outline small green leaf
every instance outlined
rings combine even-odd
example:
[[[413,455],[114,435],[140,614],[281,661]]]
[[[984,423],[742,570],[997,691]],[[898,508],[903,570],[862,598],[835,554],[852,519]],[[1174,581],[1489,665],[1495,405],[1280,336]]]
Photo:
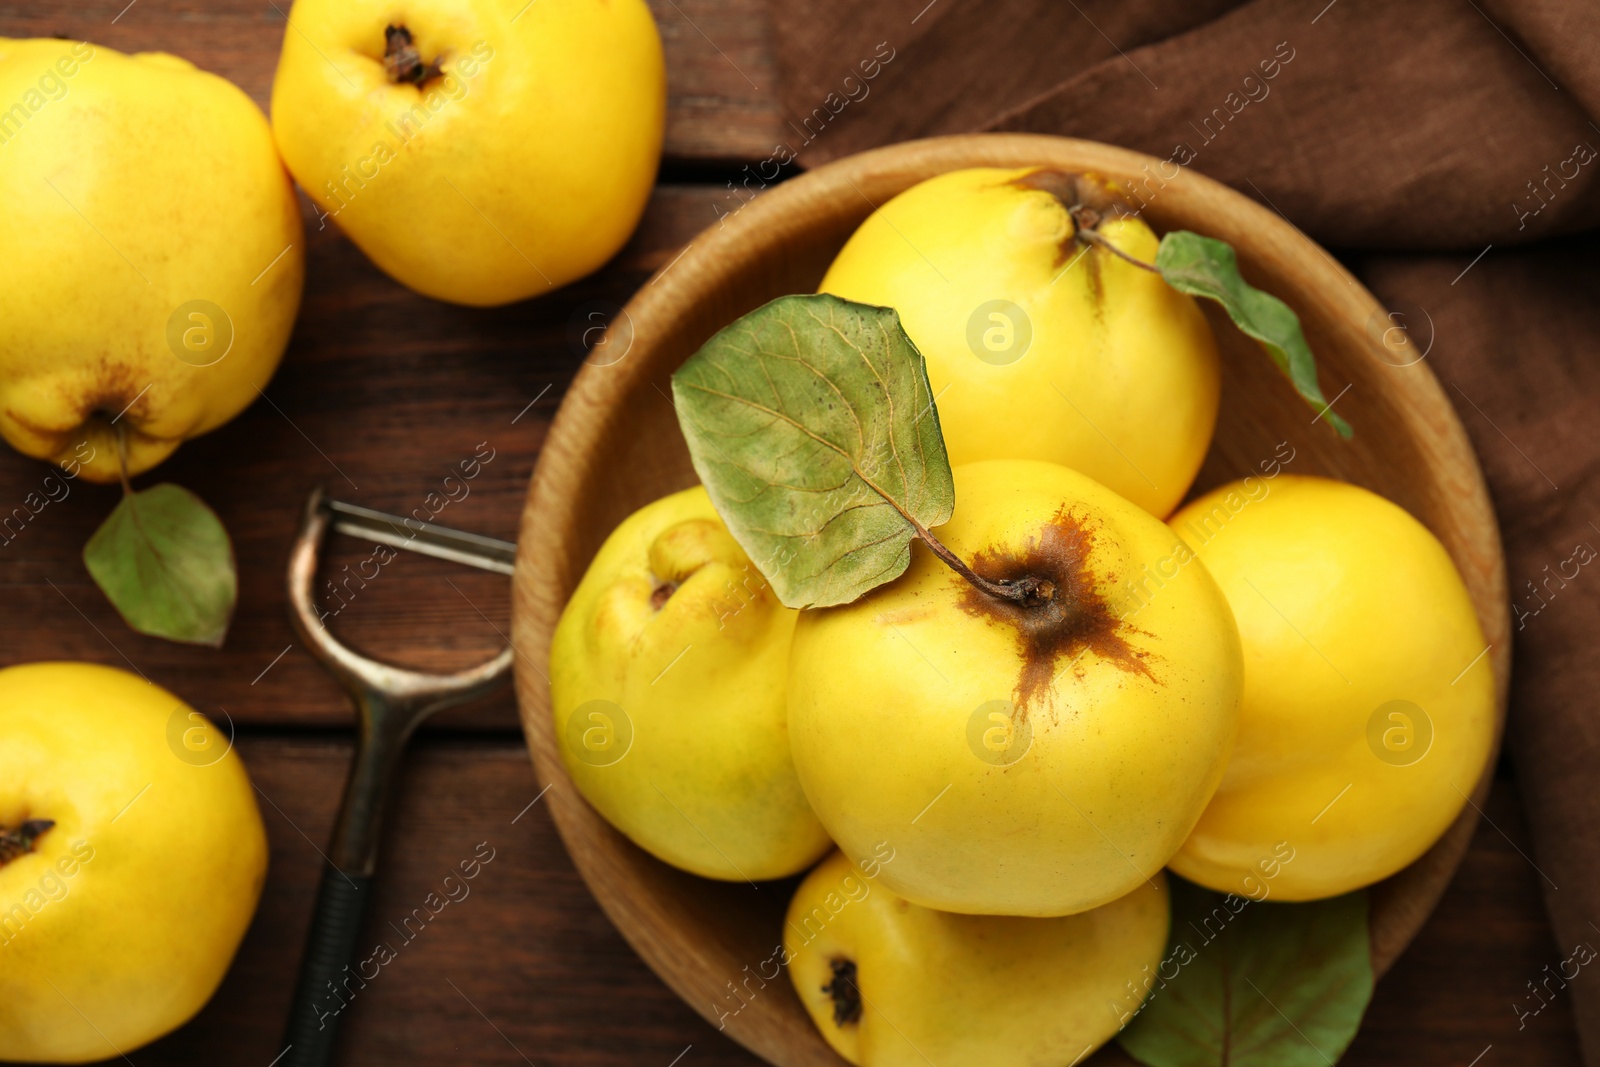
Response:
[[[194,494],[179,486],[164,483],[125,496],[85,546],[83,557],[91,576],[134,631],[177,641],[220,647],[225,636],[238,592],[235,565],[229,536],[215,513]]]
[[[1172,934],[1162,966],[1144,976],[1151,992],[1144,1006],[1118,1037],[1123,1049],[1149,1067],[1324,1067],[1336,1063],[1355,1035],[1373,990],[1365,891],[1307,904],[1256,903],[1237,896],[1224,896],[1169,876],[1172,889]]]
[[[748,314],[713,336],[673,377],[674,402],[695,468],[721,516],[785,605],[796,608],[845,604],[906,571],[917,530],[945,523],[953,509],[955,490],[922,356],[903,331],[896,312],[823,295],[784,296]]]
[[[1210,299],[1220,303],[1240,331],[1262,343],[1275,363],[1285,372],[1300,395],[1345,438],[1353,434],[1347,422],[1331,410],[1317,381],[1315,359],[1307,343],[1298,316],[1283,301],[1246,283],[1239,273],[1234,249],[1225,242],[1186,231],[1169,232],[1160,241],[1155,266],[1171,287],[1190,295]]]

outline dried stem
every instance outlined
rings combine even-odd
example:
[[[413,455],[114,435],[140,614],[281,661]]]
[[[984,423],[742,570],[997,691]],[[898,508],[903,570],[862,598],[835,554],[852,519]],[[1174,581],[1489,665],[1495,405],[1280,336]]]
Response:
[[[990,597],[1027,606],[1032,606],[1054,599],[1055,584],[1034,574],[1013,581],[994,581],[977,574],[953,552],[941,543],[930,531],[915,520],[911,520],[917,535],[939,559],[976,588]]]
[[[124,427],[117,423],[113,423],[113,427],[119,466],[119,476],[125,495],[133,495],[129,477],[126,444],[126,433]]]
[[[1069,210],[1075,225],[1075,238],[1086,244],[1091,244],[1104,249],[1127,262],[1148,271],[1159,274],[1159,269],[1155,265],[1136,258],[1119,248],[1096,229],[1100,221],[1100,215],[1091,209],[1080,206]]]
[[[414,46],[412,33],[403,25],[390,24],[386,26],[384,64],[388,80],[395,84],[411,84],[420,86],[441,73],[440,56],[429,62],[424,62],[420,53]]]
[[[34,841],[55,825],[54,820],[40,819],[34,819],[23,822],[15,831],[0,827],[0,866],[23,854],[32,851]]]

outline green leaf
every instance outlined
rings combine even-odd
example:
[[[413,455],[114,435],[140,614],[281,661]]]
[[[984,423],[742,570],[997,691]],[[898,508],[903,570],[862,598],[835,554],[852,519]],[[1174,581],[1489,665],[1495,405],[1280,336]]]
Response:
[[[1298,317],[1283,301],[1246,283],[1239,273],[1234,249],[1225,242],[1186,231],[1168,232],[1160,241],[1155,266],[1170,286],[1189,295],[1210,299],[1220,303],[1240,331],[1262,343],[1277,366],[1286,373],[1299,395],[1346,439],[1353,433],[1347,422],[1331,410],[1317,381],[1315,359],[1307,343]]]
[[[674,404],[696,469],[720,515],[784,604],[794,608],[843,604],[902,574],[910,563],[910,543],[919,530],[948,521],[955,501],[951,472],[922,357],[903,330],[896,312],[823,295],[784,296],[746,315],[711,338],[673,377]]]
[[[138,632],[178,641],[220,647],[225,636],[238,592],[235,565],[229,536],[215,513],[190,491],[172,484],[160,484],[143,491],[126,494],[84,548],[84,561],[92,577],[131,628]]]
[[[1307,904],[1256,903],[1237,896],[1223,896],[1170,876],[1173,906],[1172,931],[1167,954],[1157,971],[1144,975],[1151,991],[1148,1001],[1118,1037],[1123,1049],[1149,1067],[1328,1067],[1336,1062],[1356,1034],[1373,989],[1365,891]]]

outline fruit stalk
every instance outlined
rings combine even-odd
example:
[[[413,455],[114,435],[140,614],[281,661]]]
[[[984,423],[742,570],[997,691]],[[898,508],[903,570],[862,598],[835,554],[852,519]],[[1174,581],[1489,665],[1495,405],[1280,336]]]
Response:
[[[389,82],[393,84],[410,84],[421,86],[441,73],[441,58],[437,57],[429,62],[425,62],[413,43],[413,35],[405,25],[388,24],[385,29],[385,42],[384,67]]]
[[[118,423],[113,423],[114,433],[118,462],[118,473],[125,496],[133,495],[129,474],[126,441],[126,432],[124,427]]]
[[[1027,575],[1019,579],[995,581],[979,575],[953,552],[945,546],[925,527],[910,516],[906,515],[917,535],[939,559],[980,591],[993,598],[1012,602],[1024,606],[1036,606],[1053,600],[1055,593],[1054,583],[1037,575]]]
[[[1131,264],[1153,273],[1161,274],[1158,267],[1135,257],[1117,247],[1114,243],[1099,233],[1096,228],[1100,221],[1099,213],[1090,208],[1080,206],[1070,209],[1070,214],[1075,226],[1075,238],[1084,243],[1102,248]]]

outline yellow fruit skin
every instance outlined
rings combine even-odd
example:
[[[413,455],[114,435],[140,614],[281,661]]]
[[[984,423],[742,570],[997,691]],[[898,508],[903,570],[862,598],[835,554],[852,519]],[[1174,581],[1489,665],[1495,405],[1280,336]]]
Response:
[[[703,488],[696,487],[653,502],[626,519],[603,544],[564,611],[552,639],[550,674],[555,732],[568,770],[581,793],[613,826],[663,861],[705,877],[738,881],[782,878],[805,869],[831,846],[807,803],[790,758],[785,697],[789,648],[797,612],[782,606],[723,525]],[[679,583],[659,609],[652,606],[652,595],[665,582]],[[594,700],[610,701],[598,720],[580,708]]]
[[[1128,992],[1160,964],[1169,926],[1168,889],[1161,871],[1121,898],[1084,914],[1048,919],[950,914],[921,907],[895,895],[881,883],[898,859],[855,866],[837,851],[804,880],[791,900],[784,929],[785,957],[794,986],[812,1019],[832,1048],[857,1067],[925,1067],[929,1062],[974,1067],[1060,1067],[1080,1061],[1115,1034],[1124,1015],[1138,1006]],[[856,1022],[836,1023],[834,998],[822,988],[833,982],[835,960],[854,962],[861,1014]]]
[[[920,905],[962,913],[1050,916],[1086,911],[1128,893],[1163,867],[1183,841],[1220,780],[1237,721],[1242,668],[1238,640],[1224,599],[1201,565],[1172,562],[1190,553],[1163,523],[1078,472],[1045,462],[995,461],[955,468],[955,516],[935,533],[946,546],[988,578],[1002,575],[985,557],[1025,552],[1029,542],[1046,543],[1053,522],[1091,537],[1081,579],[1110,617],[1102,640],[1125,643],[1122,653],[1071,640],[1043,658],[1026,658],[1016,625],[971,610],[985,599],[916,541],[907,573],[848,606],[801,612],[790,662],[790,726],[796,768],[813,808],[845,854],[860,862],[882,841],[897,852],[881,876],[886,887]],[[981,757],[987,711],[995,701],[1012,701],[1014,738],[1027,723],[1032,743],[1008,764]],[[1134,583],[1165,560],[1174,576],[1144,601]],[[1030,677],[1044,683],[1029,695]]]
[[[381,269],[420,293],[465,305],[498,305],[543,293],[593,271],[619,250],[638,223],[654,182],[665,123],[665,72],[659,35],[644,0],[413,0],[402,10],[380,0],[297,0],[290,12],[272,95],[273,130],[284,159],[304,190]],[[442,56],[442,75],[422,86],[390,83],[384,69],[385,27],[395,21],[409,29],[424,63]]]
[[[1194,300],[1172,289],[1160,277],[1096,248],[1081,257],[1069,239],[1076,230],[1063,204],[1051,193],[1012,184],[1037,170],[979,168],[948,173],[913,186],[870,215],[839,253],[822,282],[820,291],[897,310],[905,330],[924,356],[952,464],[1011,458],[1051,461],[1079,470],[1162,518],[1180,502],[1204,458],[1215,425],[1221,375],[1214,338]],[[977,355],[995,347],[982,341],[986,329],[1006,352],[1021,334],[979,310],[995,299],[1020,307],[1031,325],[1031,342],[1019,359],[996,364]],[[1117,247],[1146,262],[1153,262],[1159,242],[1141,219],[1106,220],[1098,230]]]
[[[0,152],[0,198],[6,203],[5,256],[0,259],[0,320],[6,323],[6,343],[0,347],[0,432],[19,452],[57,462],[99,483],[118,479],[117,449],[111,421],[126,432],[130,474],[147,471],[187,439],[219,427],[254,401],[270,379],[288,342],[304,283],[304,243],[298,204],[262,113],[239,88],[174,56],[150,53],[127,55],[82,41],[0,39],[0,110]],[[232,347],[217,355],[226,324],[189,318],[180,308],[199,299],[221,308],[231,325]],[[189,337],[183,359],[168,340]]]
[[[253,916],[267,870],[267,841],[249,778],[223,732],[207,725],[176,696],[124,671],[83,663],[52,662],[0,669],[0,825],[14,829],[26,819],[53,819],[57,824],[38,839],[33,850],[0,867],[0,1060],[75,1063],[115,1059],[182,1025],[204,1005],[220,983]]]
[[[1494,738],[1494,680],[1483,636],[1463,581],[1436,537],[1402,509],[1365,489],[1327,479],[1284,475],[1269,481],[1227,485],[1179,510],[1170,523],[1194,548],[1229,598],[1244,643],[1245,683],[1240,732],[1224,781],[1171,867],[1184,877],[1219,891],[1295,902],[1337,895],[1381,880],[1419,857],[1458,815],[1484,767]],[[1372,739],[1368,727],[1381,706],[1396,700],[1413,702],[1431,724],[1432,744],[1416,759],[1423,722],[1405,723],[1382,714]],[[1281,842],[1295,857],[1280,866],[1272,861]]]

